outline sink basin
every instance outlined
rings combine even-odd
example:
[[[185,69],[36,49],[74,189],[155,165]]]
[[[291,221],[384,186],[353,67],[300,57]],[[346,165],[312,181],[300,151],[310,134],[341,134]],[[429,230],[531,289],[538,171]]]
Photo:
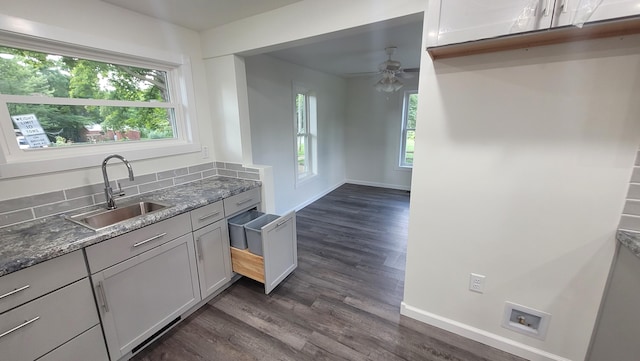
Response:
[[[141,202],[125,205],[112,210],[100,210],[68,217],[66,218],[71,221],[96,231],[103,228],[147,214],[149,214],[169,207],[169,205],[156,202],[143,201]]]

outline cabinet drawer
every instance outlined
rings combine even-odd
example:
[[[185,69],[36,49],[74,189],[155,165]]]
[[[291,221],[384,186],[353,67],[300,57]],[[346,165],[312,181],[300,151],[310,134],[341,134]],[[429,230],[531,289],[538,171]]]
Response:
[[[297,268],[297,242],[296,219],[295,212],[291,212],[283,216],[275,218],[268,223],[260,227],[259,232],[259,241],[262,247],[263,256],[256,255],[247,250],[241,250],[231,247],[232,268],[234,272],[264,283],[265,287],[265,293],[269,293],[290,274]]]
[[[191,224],[188,212],[180,215],[148,226],[114,238],[105,241],[86,248],[87,258],[90,270],[92,274],[160,245],[185,234],[191,232],[190,224]]]
[[[233,215],[241,211],[249,209],[255,206],[261,202],[261,188],[259,187],[233,196],[223,200],[224,204],[224,208],[225,216],[228,217]]]
[[[0,315],[0,354],[3,360],[22,361],[32,361],[73,338],[99,323],[91,288],[87,277],[61,289]]]
[[[223,218],[224,218],[224,209],[222,200],[194,210],[190,212],[192,230],[196,230],[203,227],[213,223]]]
[[[99,325],[97,325],[68,342],[39,359],[37,361],[109,361],[107,354],[102,332]]]
[[[47,261],[25,269],[12,273],[0,278],[0,313],[4,312],[64,286],[87,276],[86,266],[84,260],[81,249],[73,252]]]

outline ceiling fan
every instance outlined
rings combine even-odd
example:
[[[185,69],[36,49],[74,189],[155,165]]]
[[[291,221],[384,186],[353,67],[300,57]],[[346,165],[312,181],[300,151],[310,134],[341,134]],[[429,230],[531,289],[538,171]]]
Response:
[[[400,62],[392,59],[392,57],[398,47],[393,46],[385,48],[386,55],[387,54],[389,58],[378,66],[379,71],[382,75],[382,77],[374,86],[375,89],[382,92],[394,92],[400,89],[404,84],[397,78],[413,78],[415,73],[419,71],[419,68],[403,69]]]

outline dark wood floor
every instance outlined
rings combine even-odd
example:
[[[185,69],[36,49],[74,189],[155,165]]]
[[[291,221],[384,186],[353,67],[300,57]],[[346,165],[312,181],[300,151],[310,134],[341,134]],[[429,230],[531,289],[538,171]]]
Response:
[[[402,299],[409,204],[409,192],[346,184],[297,213],[299,267],[270,295],[264,295],[262,285],[245,278],[239,281],[135,357],[136,361],[174,360],[178,361],[205,360],[385,360],[474,361],[479,360],[502,361],[517,361],[522,359],[402,316],[399,312]]]

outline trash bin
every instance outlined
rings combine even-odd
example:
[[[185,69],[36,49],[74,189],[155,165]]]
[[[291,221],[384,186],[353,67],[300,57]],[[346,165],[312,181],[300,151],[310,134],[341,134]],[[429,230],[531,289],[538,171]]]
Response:
[[[245,230],[244,225],[264,215],[265,214],[256,210],[251,210],[233,217],[228,220],[230,241],[231,246],[235,248],[242,249],[247,249],[247,239],[245,234]]]
[[[262,227],[281,217],[280,216],[271,214],[266,214],[244,225],[249,250],[251,253],[262,256],[263,255],[262,238]]]

